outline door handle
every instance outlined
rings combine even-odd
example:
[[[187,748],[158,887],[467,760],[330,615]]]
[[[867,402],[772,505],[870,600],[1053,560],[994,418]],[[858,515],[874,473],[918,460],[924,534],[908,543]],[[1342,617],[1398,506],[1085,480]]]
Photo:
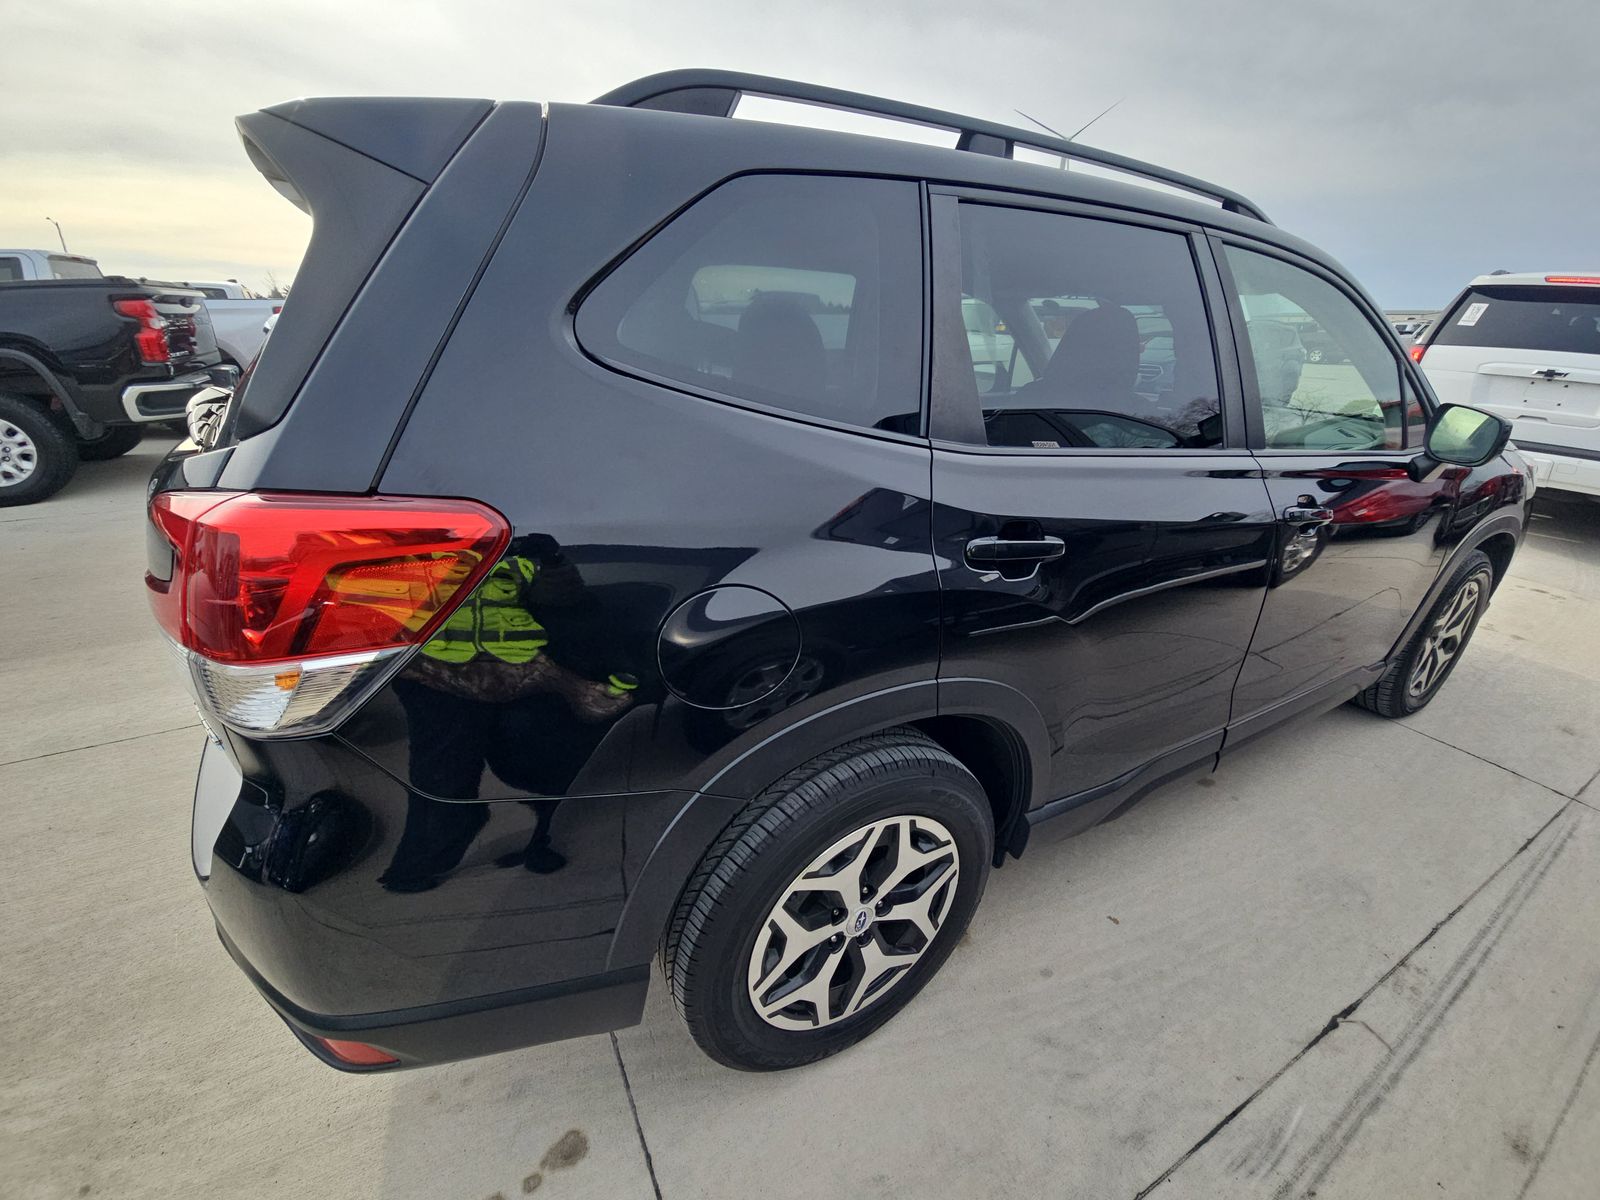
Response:
[[[1312,506],[1294,505],[1283,509],[1283,519],[1288,523],[1304,527],[1314,527],[1330,524],[1334,519],[1335,514],[1331,509],[1321,506]]]
[[[1059,558],[1065,555],[1065,545],[1062,539],[1050,535],[1033,538],[1016,538],[982,537],[973,539],[966,544],[965,552],[968,562],[994,565],[1007,564],[1038,563]]]

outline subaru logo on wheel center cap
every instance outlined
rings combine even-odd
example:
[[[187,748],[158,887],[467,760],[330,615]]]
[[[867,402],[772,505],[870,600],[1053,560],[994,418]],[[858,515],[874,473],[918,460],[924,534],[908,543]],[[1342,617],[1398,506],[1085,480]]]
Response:
[[[851,928],[853,934],[858,935],[866,931],[872,920],[872,912],[865,907],[857,911],[853,920]]]

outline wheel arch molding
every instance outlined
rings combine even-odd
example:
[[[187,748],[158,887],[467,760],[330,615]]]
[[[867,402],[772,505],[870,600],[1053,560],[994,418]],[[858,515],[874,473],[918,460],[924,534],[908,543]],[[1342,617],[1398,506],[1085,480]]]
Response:
[[[656,953],[663,932],[692,873],[709,847],[748,801],[789,772],[833,748],[860,737],[904,725],[928,734],[971,769],[990,795],[996,822],[996,859],[1020,851],[1026,830],[1025,811],[1039,803],[1038,781],[1048,778],[1049,742],[1043,718],[1029,700],[1007,685],[978,678],[909,683],[854,698],[777,731],[701,781],[659,836],[622,908],[607,959],[608,970],[647,962]],[[993,730],[990,759],[980,739],[963,740],[950,736],[964,720]],[[1010,766],[997,758],[1001,745],[1011,749]]]
[[[1497,589],[1525,532],[1525,522],[1520,512],[1503,511],[1480,521],[1447,555],[1430,587],[1386,657],[1386,661],[1402,650],[1416,634],[1462,562],[1474,551],[1482,550],[1491,559],[1495,574],[1491,591]]]

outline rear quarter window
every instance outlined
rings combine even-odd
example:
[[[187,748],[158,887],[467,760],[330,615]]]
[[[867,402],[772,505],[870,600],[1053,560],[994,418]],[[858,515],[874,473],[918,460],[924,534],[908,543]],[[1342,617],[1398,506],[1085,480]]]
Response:
[[[1491,287],[1473,288],[1436,331],[1431,344],[1524,349],[1549,352],[1600,355],[1600,287],[1519,286]]]
[[[581,304],[576,321],[577,338],[589,354],[625,371],[793,414],[890,432],[915,433],[919,427],[922,311],[920,228],[915,185],[877,179],[770,175],[738,178],[722,185],[678,216],[608,275]]]

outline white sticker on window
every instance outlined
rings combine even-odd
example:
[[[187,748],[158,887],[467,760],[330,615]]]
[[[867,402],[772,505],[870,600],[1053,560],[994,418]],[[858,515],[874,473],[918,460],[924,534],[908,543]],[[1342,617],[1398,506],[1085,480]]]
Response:
[[[1471,326],[1476,324],[1488,307],[1487,302],[1478,302],[1469,305],[1457,322],[1458,326]]]

